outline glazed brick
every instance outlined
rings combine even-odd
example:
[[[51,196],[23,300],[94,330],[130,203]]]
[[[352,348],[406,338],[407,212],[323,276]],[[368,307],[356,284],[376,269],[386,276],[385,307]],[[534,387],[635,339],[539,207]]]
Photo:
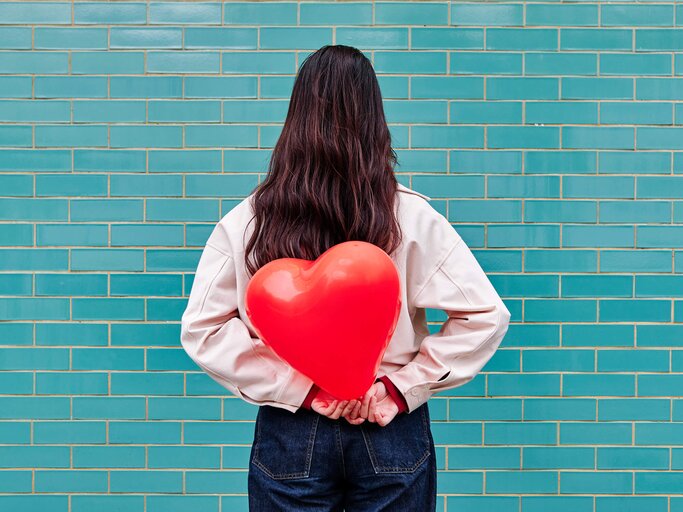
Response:
[[[595,498],[588,496],[522,496],[522,508],[523,512],[542,512],[550,507],[554,510],[560,512],[593,512],[593,501]]]
[[[583,28],[560,28],[560,50],[622,50],[627,51],[632,49],[633,39],[632,31],[628,29]]]
[[[521,451],[519,447],[497,447],[487,448],[464,447],[460,448],[448,448],[449,469],[518,469],[520,466],[520,457]]]
[[[433,48],[456,49],[478,49],[482,50],[484,45],[484,29],[471,27],[452,26],[447,28],[439,27],[410,27],[411,49],[429,49]],[[337,39],[339,42],[339,35],[353,33],[357,38],[358,34],[365,34],[361,31],[372,29],[352,28],[345,28],[341,27],[337,29]],[[380,33],[389,29],[373,29],[372,34]],[[398,34],[403,34],[397,29],[392,29]],[[489,38],[492,31],[488,30]],[[387,41],[385,36],[382,40]],[[380,47],[375,44],[374,47]],[[380,40],[378,44],[382,44]]]
[[[683,181],[678,177],[644,177],[638,177],[636,184],[638,188],[637,198],[683,198]]]
[[[536,271],[549,270],[568,272],[585,272],[597,269],[597,252],[589,250],[576,250],[566,249],[562,251],[534,250],[526,251],[524,262],[527,269]]]
[[[145,447],[139,446],[132,447],[124,446],[78,446],[73,449],[74,468],[142,468],[145,464]],[[83,400],[92,400],[92,398],[86,398]]]
[[[522,355],[522,366],[525,372],[552,371],[587,372],[592,372],[595,367],[595,356],[594,351],[590,350],[566,349],[559,350],[553,349],[548,350],[538,349],[524,351]]]
[[[150,173],[155,172],[159,173],[180,172],[195,172],[200,173],[215,172],[219,172],[221,167],[221,155],[219,151],[213,150],[160,150],[148,152],[148,168]]]
[[[184,398],[164,397],[158,397],[149,400],[149,417],[153,419],[166,420],[172,419],[209,420],[216,420],[221,419],[221,404],[219,399],[215,398],[197,398],[190,400]],[[200,453],[207,450],[201,447],[189,449],[178,450],[180,453],[185,452],[190,453],[193,449]],[[168,450],[162,450],[162,453],[174,453],[174,447]],[[226,409],[230,409],[230,404],[225,404]],[[255,419],[252,417],[244,419]]]
[[[116,3],[84,2],[79,2],[74,4],[74,19],[76,24],[85,24],[144,24],[147,22],[146,7],[144,2]]]
[[[181,48],[183,34],[181,29],[177,28],[147,28],[143,29],[130,27],[117,27],[111,29],[109,47],[113,49],[118,48]]]
[[[566,375],[563,384],[563,390],[566,395],[579,396],[583,396],[592,394],[587,390],[591,386],[600,386],[600,390],[607,395],[622,396],[630,396],[634,395],[634,384],[635,380],[633,375],[611,374],[582,374],[573,374],[571,375]]]
[[[64,24],[70,23],[70,4],[67,2],[53,2],[48,4],[41,2],[7,2],[0,6],[0,23],[13,24],[37,24],[41,23]]]
[[[577,99],[633,99],[633,79],[629,78],[621,78],[601,77],[597,78],[583,77],[563,77],[561,80],[562,92],[562,99],[576,100]]]
[[[601,4],[601,26],[669,26],[673,25],[673,5],[617,5]]]
[[[669,421],[671,418],[670,409],[671,405],[669,400],[663,399],[657,399],[637,398],[633,399],[625,398],[618,398],[612,399],[607,398],[598,400],[598,419],[606,421],[622,421],[620,420],[633,421],[641,420],[650,421]]]
[[[467,399],[453,399],[449,400],[452,412],[449,418],[451,420],[475,420],[479,419],[494,420],[513,420],[522,418],[522,401],[518,399],[480,399]]]
[[[562,297],[594,297],[598,296],[617,297],[628,297],[632,296],[633,280],[632,276],[596,275],[567,275],[561,277],[562,287]]]
[[[219,52],[190,52],[186,53],[159,51],[149,51],[147,55],[146,68],[145,72],[152,73],[220,73],[220,57]],[[142,74],[139,70],[136,74]]]
[[[662,512],[666,511],[668,506],[667,502],[667,498],[663,497],[635,496],[596,496],[596,512],[614,512],[618,511],[639,512],[651,511],[654,512]]]
[[[447,72],[446,63],[446,53],[438,51],[427,51],[416,53],[396,51],[395,52],[377,51],[375,55],[373,63],[377,73],[404,73],[427,74],[444,74]]]
[[[441,2],[424,2],[416,3],[390,2],[378,2],[375,5],[374,23],[378,25],[428,25],[432,26],[437,25],[448,25],[448,4]]]
[[[565,422],[560,424],[560,444],[565,445],[607,444],[612,445],[632,445],[631,423],[623,422],[602,423],[584,422]]]
[[[679,494],[683,484],[683,475],[679,472],[668,472],[664,474],[660,472],[637,472],[635,475],[635,492],[640,494],[655,493],[674,494]]]
[[[300,24],[315,24],[313,25],[328,24],[357,25],[370,25],[372,22],[372,4],[367,2],[356,2],[345,4],[338,4],[318,3],[313,2],[300,5]],[[296,4],[289,4],[293,5],[295,10]]]
[[[203,2],[199,3],[189,2],[151,2],[149,8],[149,22],[153,24],[173,24],[177,23],[186,24],[221,24],[221,4],[218,2]]]
[[[517,3],[480,4],[474,3],[461,3],[452,5],[451,15],[453,24],[462,25],[510,26],[518,26],[523,24],[523,12],[522,5]]]
[[[297,18],[297,4],[293,2],[271,3],[231,2],[224,5],[224,10],[223,23],[227,25],[237,24],[258,25],[262,24],[267,25],[292,25],[296,24]],[[315,6],[309,10],[315,11]]]
[[[524,398],[524,420],[535,421],[539,420],[550,421],[554,420],[559,421],[577,421],[586,420],[595,421],[596,417],[596,399],[590,398],[564,398]]]
[[[553,4],[535,3],[527,6],[525,22],[527,26],[534,26],[539,25],[548,26],[594,26],[598,25],[598,5],[594,5],[588,4],[584,5],[578,4],[579,5],[565,4],[567,5]]]
[[[557,493],[557,472],[551,471],[535,471],[531,472],[519,471],[497,471],[493,470],[487,472],[486,492],[494,494],[497,493],[531,493],[535,494],[544,493]]]
[[[38,27],[34,32],[34,44],[35,48],[46,49],[107,49],[107,34],[105,29],[99,28],[80,28],[76,29],[68,28],[60,28]]]
[[[182,491],[183,475],[182,471],[166,471],[148,470],[143,472],[137,471],[116,470],[110,472],[110,488],[112,492],[121,493],[177,493]]]
[[[450,64],[450,74],[500,75],[521,74],[523,67],[523,56],[521,53],[505,52],[492,52],[494,51],[480,54],[474,53],[459,53],[451,55]]]
[[[564,151],[560,150],[544,151],[529,150],[524,152],[525,160],[525,173],[539,173],[543,174],[554,173],[584,174],[591,173],[595,173],[597,166],[597,151]]]
[[[669,454],[668,449],[658,448],[641,448],[619,447],[598,447],[597,452],[597,465],[598,469],[612,470],[627,469],[643,470],[644,469],[663,469],[665,470],[669,468]]]
[[[107,295],[107,276],[94,274],[50,274],[43,273],[35,275],[35,294],[44,296],[65,295],[72,295],[103,296]]]
[[[595,452],[593,448],[575,447],[523,447],[524,467],[521,469],[567,469],[571,468],[580,469],[593,469],[595,462]]]
[[[574,493],[587,494],[585,493],[596,494],[629,494],[633,492],[632,474],[628,472],[603,472],[597,471],[588,473],[584,471],[579,472],[567,471],[561,471],[560,476],[561,481],[560,488],[560,492],[568,494]]]
[[[406,27],[379,27],[375,28],[353,27],[340,27],[336,29],[336,38],[337,44],[345,44],[354,46],[358,48],[404,49],[408,49],[408,39],[409,29]],[[419,36],[419,32],[413,32],[413,48],[429,46],[434,29],[427,29],[426,34],[428,39],[421,43],[415,43]]]
[[[279,27],[265,27],[260,30],[260,39],[259,48],[266,49],[286,49],[299,48],[316,49],[326,44],[332,44],[332,29],[328,28],[304,27],[295,28]],[[245,47],[243,43],[237,47]]]

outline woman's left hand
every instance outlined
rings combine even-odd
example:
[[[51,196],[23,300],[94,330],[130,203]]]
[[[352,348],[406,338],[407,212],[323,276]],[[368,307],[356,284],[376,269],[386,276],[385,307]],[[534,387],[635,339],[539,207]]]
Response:
[[[352,422],[356,421],[358,417],[365,418],[370,422],[374,422],[383,427],[390,423],[399,412],[399,407],[388,392],[385,385],[381,380],[372,385],[370,389],[362,399],[362,406],[358,411],[354,410],[346,420]]]

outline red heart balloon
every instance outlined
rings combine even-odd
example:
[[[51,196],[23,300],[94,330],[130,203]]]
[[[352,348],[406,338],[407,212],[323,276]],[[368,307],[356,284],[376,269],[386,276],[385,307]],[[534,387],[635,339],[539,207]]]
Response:
[[[321,388],[340,400],[354,399],[363,395],[374,382],[385,351],[396,327],[401,307],[400,280],[395,264],[385,251],[373,244],[361,241],[347,241],[331,247],[313,261],[294,258],[283,258],[271,261],[259,269],[250,280],[245,291],[245,309],[256,333],[280,358],[311,379]]]

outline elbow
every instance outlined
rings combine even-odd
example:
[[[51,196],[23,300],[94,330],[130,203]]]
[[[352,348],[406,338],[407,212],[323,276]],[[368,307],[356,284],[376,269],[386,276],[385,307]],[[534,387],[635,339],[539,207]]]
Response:
[[[504,303],[501,301],[498,308],[498,330],[503,336],[507,331],[510,323],[511,317],[511,313]]]
[[[507,333],[511,317],[511,313],[501,300],[489,315],[490,322],[489,327],[487,330],[487,335],[485,340],[479,344],[478,349],[484,347],[492,354],[501,344]]]
[[[502,331],[506,331],[510,322],[511,317],[511,313],[502,300],[498,299],[499,300],[494,300],[487,305],[485,311],[483,307],[477,317],[470,317],[471,320],[477,319],[481,329],[488,332],[492,336]]]
[[[499,310],[500,308],[500,313],[502,317],[503,321],[502,323],[509,324],[511,317],[511,313],[507,307],[504,302],[503,303],[501,300]]]
[[[192,335],[192,324],[188,316],[185,313],[181,319],[181,324],[180,339],[181,345],[188,355],[194,359],[193,355],[197,352],[197,342],[196,338]]]
[[[194,340],[190,336],[188,329],[183,325],[181,327],[180,341],[182,347],[191,358],[193,353]]]

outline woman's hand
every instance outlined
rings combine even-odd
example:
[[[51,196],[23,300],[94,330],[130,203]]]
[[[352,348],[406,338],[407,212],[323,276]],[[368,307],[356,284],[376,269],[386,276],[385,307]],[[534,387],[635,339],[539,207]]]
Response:
[[[332,419],[337,419],[343,415],[351,424],[361,424],[366,418],[356,418],[352,421],[348,420],[347,415],[351,413],[354,409],[359,410],[361,406],[361,400],[345,400],[341,401],[337,399],[332,395],[322,389],[320,389],[316,394],[311,403],[311,409],[320,414],[328,417]]]
[[[381,426],[385,426],[390,423],[399,412],[399,408],[387,390],[383,382],[379,381],[372,385],[368,391],[364,396],[360,408],[356,407],[349,412],[345,414],[345,418],[351,423],[356,425],[359,418],[361,424],[365,417],[368,421],[377,423]]]
[[[385,426],[397,415],[399,408],[386,389],[385,384],[380,381],[373,384],[363,397],[358,399],[341,401],[325,391],[320,389],[314,398],[311,404],[312,409],[322,415],[335,419],[343,416],[350,424],[359,425],[366,420],[377,423],[381,426]]]

